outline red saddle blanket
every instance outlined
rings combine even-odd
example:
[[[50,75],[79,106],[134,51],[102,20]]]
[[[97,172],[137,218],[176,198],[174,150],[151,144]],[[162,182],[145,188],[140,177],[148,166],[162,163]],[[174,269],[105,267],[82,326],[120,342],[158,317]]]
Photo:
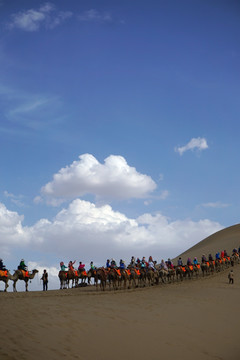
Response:
[[[0,270],[0,276],[3,277],[7,277],[8,275],[7,274],[7,270]]]

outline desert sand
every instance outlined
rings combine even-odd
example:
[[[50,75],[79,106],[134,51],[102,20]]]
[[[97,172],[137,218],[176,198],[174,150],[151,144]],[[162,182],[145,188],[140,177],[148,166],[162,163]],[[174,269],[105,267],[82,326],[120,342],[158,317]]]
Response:
[[[43,292],[0,293],[0,327],[1,331],[0,352],[0,360],[6,360],[61,359],[104,360],[108,358],[119,359],[167,359],[236,360],[240,359],[240,323],[238,317],[238,309],[240,302],[240,265],[233,266],[235,281],[233,285],[228,283],[227,277],[229,269],[217,274],[190,280],[131,290],[97,292],[91,287]],[[198,256],[209,249],[214,253],[218,250],[226,249],[230,252],[233,247],[239,246],[240,232],[240,225],[219,232],[204,240],[182,255],[184,259],[189,256],[193,257],[192,252]]]

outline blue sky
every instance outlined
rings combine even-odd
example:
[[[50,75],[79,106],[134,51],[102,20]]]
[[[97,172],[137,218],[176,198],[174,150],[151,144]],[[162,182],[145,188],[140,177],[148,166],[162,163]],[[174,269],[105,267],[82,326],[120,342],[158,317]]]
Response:
[[[63,0],[44,2],[36,0],[12,1],[1,0],[0,5],[0,187],[0,232],[1,256],[12,271],[23,257],[30,266],[50,269],[54,285],[59,261],[73,260],[103,264],[108,257],[125,258],[127,262],[131,256],[153,255],[157,260],[175,256],[214,232],[239,222],[239,117],[240,5],[238,1],[177,1],[85,1]]]

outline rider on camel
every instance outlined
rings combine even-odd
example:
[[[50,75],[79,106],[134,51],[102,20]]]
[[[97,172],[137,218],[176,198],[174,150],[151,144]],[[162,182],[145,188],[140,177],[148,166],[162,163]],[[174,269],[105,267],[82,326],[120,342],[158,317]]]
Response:
[[[168,258],[167,265],[168,268],[173,269],[174,269],[174,267],[172,262],[170,258]]]
[[[111,264],[111,268],[116,269],[117,267],[116,261],[113,259],[112,258],[111,262],[110,266]]]
[[[95,270],[96,268],[93,263],[93,261],[91,261],[90,264],[90,270]]]
[[[187,265],[190,266],[192,265],[192,262],[190,257],[188,257],[187,261]]]
[[[4,264],[3,265],[3,261],[4,260],[0,259],[0,270],[5,271],[7,270]]]
[[[179,257],[177,264],[179,266],[183,266],[183,262],[181,257]]]
[[[148,268],[153,270],[154,272],[155,270],[155,265],[153,261],[152,257],[149,257]]]
[[[146,268],[146,264],[145,257],[143,257],[141,263],[140,267],[141,265],[141,268]]]
[[[212,262],[213,261],[213,257],[210,253],[208,257],[209,262]]]
[[[232,251],[233,254],[237,254],[238,251],[237,248],[234,248]],[[240,249],[240,248],[239,247],[239,249]]]
[[[163,260],[165,259],[162,259],[160,265],[160,269],[168,270],[167,263]]]
[[[108,269],[111,267],[110,262],[109,258],[108,260],[107,258],[106,267]]]
[[[61,271],[65,271],[66,272],[68,268],[67,265],[66,267],[63,261],[59,263],[61,264],[60,265]]]
[[[228,257],[227,251],[225,249],[224,252],[224,257]]]
[[[120,260],[119,267],[121,270],[125,270],[126,268],[125,262],[121,259]]]
[[[132,255],[130,263],[130,267],[135,267],[136,263],[134,255],[133,257]]]
[[[27,271],[27,265],[26,267],[25,262],[23,258],[20,262],[20,263],[18,267],[19,270],[22,270]]]
[[[218,251],[215,256],[216,258],[216,260],[220,260],[220,253]]]
[[[193,261],[193,263],[194,265],[198,265],[198,261],[196,256]]]
[[[82,264],[82,262],[79,262],[78,270],[81,272],[85,271],[85,264]]]
[[[204,253],[202,256],[202,260],[201,258],[202,262],[203,263],[207,263],[207,259]]]
[[[69,261],[68,267],[70,269],[68,270],[74,272],[74,266],[73,265],[75,264],[76,260],[74,261]]]

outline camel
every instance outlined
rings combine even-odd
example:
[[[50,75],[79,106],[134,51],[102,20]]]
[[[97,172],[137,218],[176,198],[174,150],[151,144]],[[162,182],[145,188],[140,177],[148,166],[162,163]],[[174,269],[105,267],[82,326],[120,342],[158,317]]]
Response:
[[[120,269],[121,277],[121,282],[123,282],[123,287],[125,290],[127,286],[127,282],[131,283],[130,282],[130,276],[127,270],[123,269]],[[130,283],[128,287],[129,289],[130,287]]]
[[[215,261],[213,260],[214,261],[209,261],[209,270],[211,274],[213,274],[215,269]]]
[[[193,265],[187,265],[185,266],[186,272],[186,276],[190,279],[193,277],[194,271]]]
[[[140,276],[139,281],[141,286],[145,287],[147,278],[147,272],[145,268],[141,268],[139,269],[140,273]]]
[[[234,266],[234,264],[238,264],[240,261],[240,259],[239,254],[235,253],[233,253],[233,255],[231,257],[230,261],[232,266]]]
[[[28,291],[28,281],[33,279],[38,272],[37,268],[31,271],[33,272],[28,272],[28,276],[25,276],[25,272],[24,274],[22,270],[15,270],[14,274],[13,275],[14,279],[13,280],[13,292],[17,292],[16,288],[16,284],[18,280],[22,280],[25,281],[25,290]]]
[[[170,282],[174,282],[176,273],[176,270],[173,268],[169,268],[168,271],[168,281]]]
[[[218,272],[222,270],[223,269],[222,260],[220,259],[216,259],[215,262],[215,266],[216,272]]]
[[[78,276],[76,278],[75,283],[76,287],[78,284],[78,280],[81,280],[81,284],[84,285],[86,284],[86,280],[88,279],[88,275],[85,270],[81,271],[83,270],[78,270],[77,272]]]
[[[201,264],[201,268],[203,276],[204,278],[205,274],[208,275],[209,275],[210,271],[209,273],[210,269],[208,261],[206,264],[206,262],[202,262]]]
[[[5,287],[4,292],[7,292],[7,288],[9,287],[8,282],[9,280],[13,280],[13,282],[16,278],[16,276],[11,275],[9,271],[7,270],[3,271],[0,271],[0,281],[3,281],[5,283]]]
[[[91,283],[91,278],[95,279],[94,280],[94,285],[96,285],[96,274],[97,268],[93,269],[89,269],[87,273],[88,285],[92,284]]]
[[[180,277],[181,282],[182,281],[183,281],[184,276],[185,278],[186,270],[184,266],[177,266],[176,269],[176,276],[178,281]]]
[[[196,278],[198,278],[200,271],[200,265],[199,264],[195,264],[193,267],[194,273],[196,276]]]
[[[72,281],[72,288],[77,285],[78,281],[79,274],[78,274],[77,270],[68,270],[67,273],[67,286],[69,289],[70,285],[70,281]]]
[[[159,269],[159,277],[162,281],[162,283],[165,283],[168,278],[168,270],[167,270],[163,268]]]
[[[98,280],[100,280],[100,287],[104,292],[106,288],[107,278],[107,272],[108,274],[107,270],[104,269],[104,267],[100,268],[99,267],[96,271],[96,276],[95,280],[97,291],[98,289]]]
[[[130,265],[129,264],[128,270],[130,271],[129,282],[129,287],[133,287],[135,288],[139,286],[140,271],[134,267],[133,267]]]
[[[60,284],[60,289],[66,289],[67,279],[67,272],[65,271],[59,271],[58,278],[59,276]]]
[[[116,269],[111,268],[110,270],[109,268],[108,275],[109,289],[111,289],[111,287],[115,290],[117,290],[120,285],[121,279],[121,273],[119,274]]]
[[[159,279],[157,271],[155,271],[151,268],[150,267],[147,271],[147,277],[149,284],[149,286],[154,286],[152,285],[157,284],[159,283]]]

